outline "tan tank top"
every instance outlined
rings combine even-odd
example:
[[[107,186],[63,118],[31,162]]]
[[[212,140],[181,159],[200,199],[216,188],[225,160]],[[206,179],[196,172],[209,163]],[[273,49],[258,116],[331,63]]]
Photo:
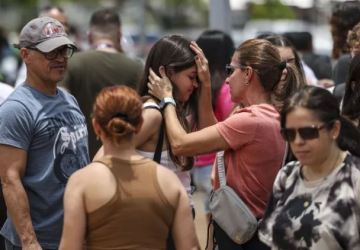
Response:
[[[173,220],[175,209],[168,201],[161,190],[157,180],[156,169],[156,163],[149,159],[136,160],[128,161],[113,157],[106,156],[96,161],[106,165],[112,172],[117,182],[117,191],[113,198],[103,206],[87,215],[87,228],[86,243],[87,249],[165,249],[167,236]]]

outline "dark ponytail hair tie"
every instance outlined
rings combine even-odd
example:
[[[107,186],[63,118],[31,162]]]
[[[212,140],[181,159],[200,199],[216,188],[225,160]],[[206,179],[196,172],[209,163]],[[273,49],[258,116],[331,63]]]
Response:
[[[112,116],[110,120],[114,118],[119,118],[127,122],[129,122],[129,118],[128,115],[121,112],[120,112],[116,113],[116,114]]]
[[[285,69],[286,67],[286,63],[287,65],[286,61],[282,61],[282,62],[278,64],[278,67],[281,71]]]

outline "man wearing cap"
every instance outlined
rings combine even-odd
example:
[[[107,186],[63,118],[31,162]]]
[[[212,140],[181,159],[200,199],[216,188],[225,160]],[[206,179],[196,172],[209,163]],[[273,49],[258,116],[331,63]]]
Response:
[[[80,110],[74,97],[57,87],[57,83],[63,79],[67,66],[67,62],[76,47],[73,42],[69,40],[61,23],[51,17],[41,17],[32,20],[24,26],[20,34],[19,43],[15,46],[20,49],[20,54],[27,67],[27,77],[24,84],[16,88],[9,98],[0,107],[0,174],[4,196],[8,209],[8,218],[0,232],[5,238],[5,249],[58,249],[62,229],[63,217],[63,193],[68,178],[73,172],[89,163],[87,140],[87,130],[84,117]]]
[[[59,6],[54,6],[48,5],[50,6],[45,6],[41,9],[39,13],[39,17],[47,16],[53,18],[57,20],[64,26],[66,34],[67,32],[68,34],[69,28],[68,19],[63,9]],[[15,84],[15,88],[16,87],[24,83],[26,76],[26,67],[24,63],[23,62],[18,72],[17,77]]]

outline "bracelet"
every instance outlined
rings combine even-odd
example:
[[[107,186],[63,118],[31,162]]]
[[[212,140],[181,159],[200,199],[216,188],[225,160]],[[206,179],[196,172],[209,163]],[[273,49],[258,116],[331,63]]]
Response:
[[[175,106],[176,108],[176,103],[173,97],[164,97],[159,104],[160,109],[164,109],[168,104],[171,104]]]

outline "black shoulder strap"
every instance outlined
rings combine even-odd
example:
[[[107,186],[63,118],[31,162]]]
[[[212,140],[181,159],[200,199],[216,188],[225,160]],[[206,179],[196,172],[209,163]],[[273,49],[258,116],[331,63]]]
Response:
[[[158,163],[160,163],[161,159],[161,155],[162,151],[164,136],[164,121],[162,120],[159,132],[159,135],[156,147],[154,154],[153,160]],[[157,104],[149,103],[148,105],[144,105],[145,110],[150,108],[159,110],[162,116],[162,113],[158,105]]]
[[[156,147],[156,151],[155,149],[153,160],[158,163],[160,164],[162,151],[164,135],[164,123],[162,120],[159,133],[158,141]]]

